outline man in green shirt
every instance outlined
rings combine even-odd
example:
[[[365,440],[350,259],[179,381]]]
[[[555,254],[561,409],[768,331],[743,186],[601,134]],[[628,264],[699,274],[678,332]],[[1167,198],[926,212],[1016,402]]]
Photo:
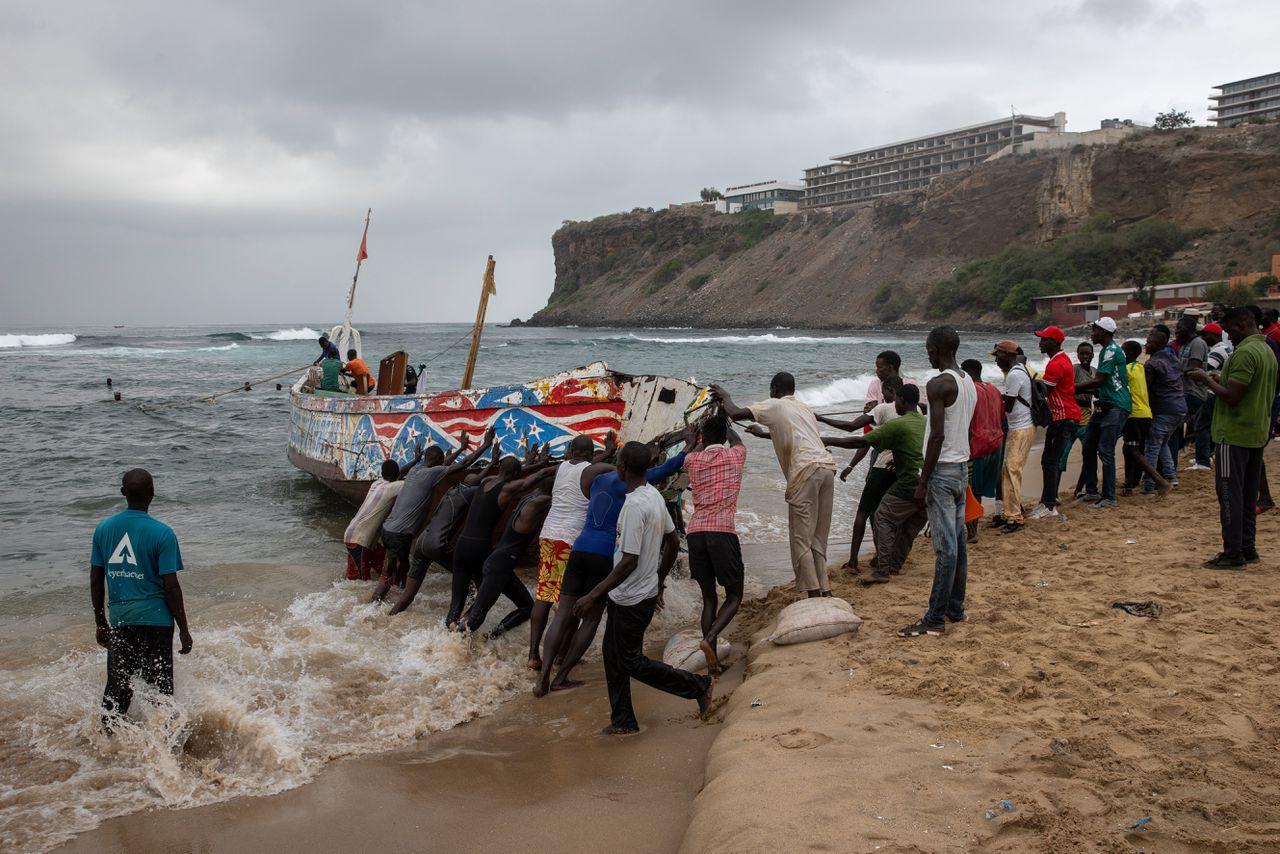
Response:
[[[1215,447],[1214,463],[1223,542],[1223,552],[1202,565],[1211,569],[1238,570],[1259,560],[1256,544],[1256,507],[1263,468],[1263,450],[1271,434],[1271,408],[1276,389],[1278,362],[1248,307],[1236,307],[1228,311],[1221,324],[1236,348],[1224,365],[1218,380],[1202,369],[1189,371],[1187,377],[1204,385],[1216,396],[1210,437]]]
[[[895,479],[880,502],[873,519],[877,555],[875,572],[860,581],[865,585],[884,583],[900,572],[916,537],[927,521],[926,512],[915,500],[924,454],[925,419],[919,412],[919,387],[905,384],[897,393],[895,404],[899,417],[862,436],[823,437],[824,445],[849,448],[874,448],[892,453]]]
[[[319,388],[321,391],[340,392],[339,378],[343,365],[341,361],[335,358],[326,358],[321,361],[322,378]]]
[[[1114,341],[1116,323],[1111,317],[1101,317],[1091,324],[1091,337],[1094,344],[1101,347],[1096,372],[1091,380],[1076,383],[1076,392],[1095,391],[1095,410],[1088,423],[1082,443],[1082,472],[1085,492],[1078,500],[1096,509],[1116,508],[1116,446],[1132,407],[1125,353]],[[1101,458],[1102,480],[1099,493],[1097,466]]]

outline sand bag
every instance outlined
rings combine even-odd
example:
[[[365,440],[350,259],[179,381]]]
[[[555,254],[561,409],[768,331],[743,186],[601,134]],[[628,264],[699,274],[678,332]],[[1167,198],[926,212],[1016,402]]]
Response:
[[[784,608],[779,615],[776,627],[770,640],[779,645],[793,644],[828,639],[845,633],[857,631],[862,622],[846,601],[833,597],[820,597],[800,600]]]
[[[700,630],[690,629],[679,632],[671,637],[664,648],[663,661],[670,666],[692,672],[703,671],[707,669],[706,657],[699,647],[702,637]],[[717,638],[716,653],[722,664],[731,652],[731,644],[723,638]]]

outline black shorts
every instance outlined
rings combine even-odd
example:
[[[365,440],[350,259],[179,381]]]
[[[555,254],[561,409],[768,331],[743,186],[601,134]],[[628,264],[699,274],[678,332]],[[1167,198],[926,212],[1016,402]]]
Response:
[[[441,550],[438,543],[427,542],[425,535],[419,537],[411,553],[408,578],[420,581],[424,580],[427,571],[433,563],[438,564],[446,571],[450,571],[452,567],[452,550],[447,546]]]
[[[687,542],[691,577],[698,582],[714,580],[724,587],[743,585],[745,570],[738,535],[725,532],[699,532],[687,535]]]
[[[414,536],[410,533],[391,532],[384,529],[382,533],[382,540],[388,554],[389,561],[407,562],[410,550],[413,544]]]
[[[1122,435],[1125,445],[1141,447],[1145,445],[1150,429],[1152,418],[1136,418],[1130,417],[1126,421],[1122,430]]]
[[[886,493],[896,480],[895,473],[886,468],[876,468],[872,467],[868,475],[857,508],[869,517],[874,515]]]
[[[119,625],[110,627],[107,663],[108,676],[102,704],[108,712],[124,714],[129,708],[133,695],[131,680],[137,676],[163,694],[173,695],[173,626]]]
[[[613,558],[610,556],[572,550],[568,559],[561,588],[561,598],[568,597],[579,598],[588,594],[609,575],[613,568]]]

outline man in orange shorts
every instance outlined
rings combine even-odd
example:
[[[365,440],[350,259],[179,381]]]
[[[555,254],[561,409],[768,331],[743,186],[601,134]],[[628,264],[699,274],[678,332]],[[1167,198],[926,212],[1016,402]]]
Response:
[[[582,474],[593,461],[596,447],[590,437],[578,434],[569,444],[566,459],[558,468],[552,489],[552,504],[543,524],[540,538],[538,583],[532,612],[528,666],[536,672],[542,670],[541,642],[552,606],[559,601],[564,574],[573,543],[584,526],[589,498],[582,488]],[[559,650],[548,650],[544,653],[554,658]]]

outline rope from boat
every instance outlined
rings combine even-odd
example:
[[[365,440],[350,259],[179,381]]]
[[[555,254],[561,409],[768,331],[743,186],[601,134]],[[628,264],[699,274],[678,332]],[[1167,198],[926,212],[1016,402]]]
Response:
[[[144,410],[157,410],[196,403],[206,402],[211,404],[223,397],[239,392],[250,391],[253,386],[279,379],[308,370],[313,365],[309,364],[285,372],[244,383],[240,386],[223,392],[198,397],[181,399],[159,404],[143,404],[139,407]]]
[[[423,368],[429,366],[437,359],[445,354],[472,335],[473,330],[468,329],[463,335],[429,358],[426,362],[422,363]]]

